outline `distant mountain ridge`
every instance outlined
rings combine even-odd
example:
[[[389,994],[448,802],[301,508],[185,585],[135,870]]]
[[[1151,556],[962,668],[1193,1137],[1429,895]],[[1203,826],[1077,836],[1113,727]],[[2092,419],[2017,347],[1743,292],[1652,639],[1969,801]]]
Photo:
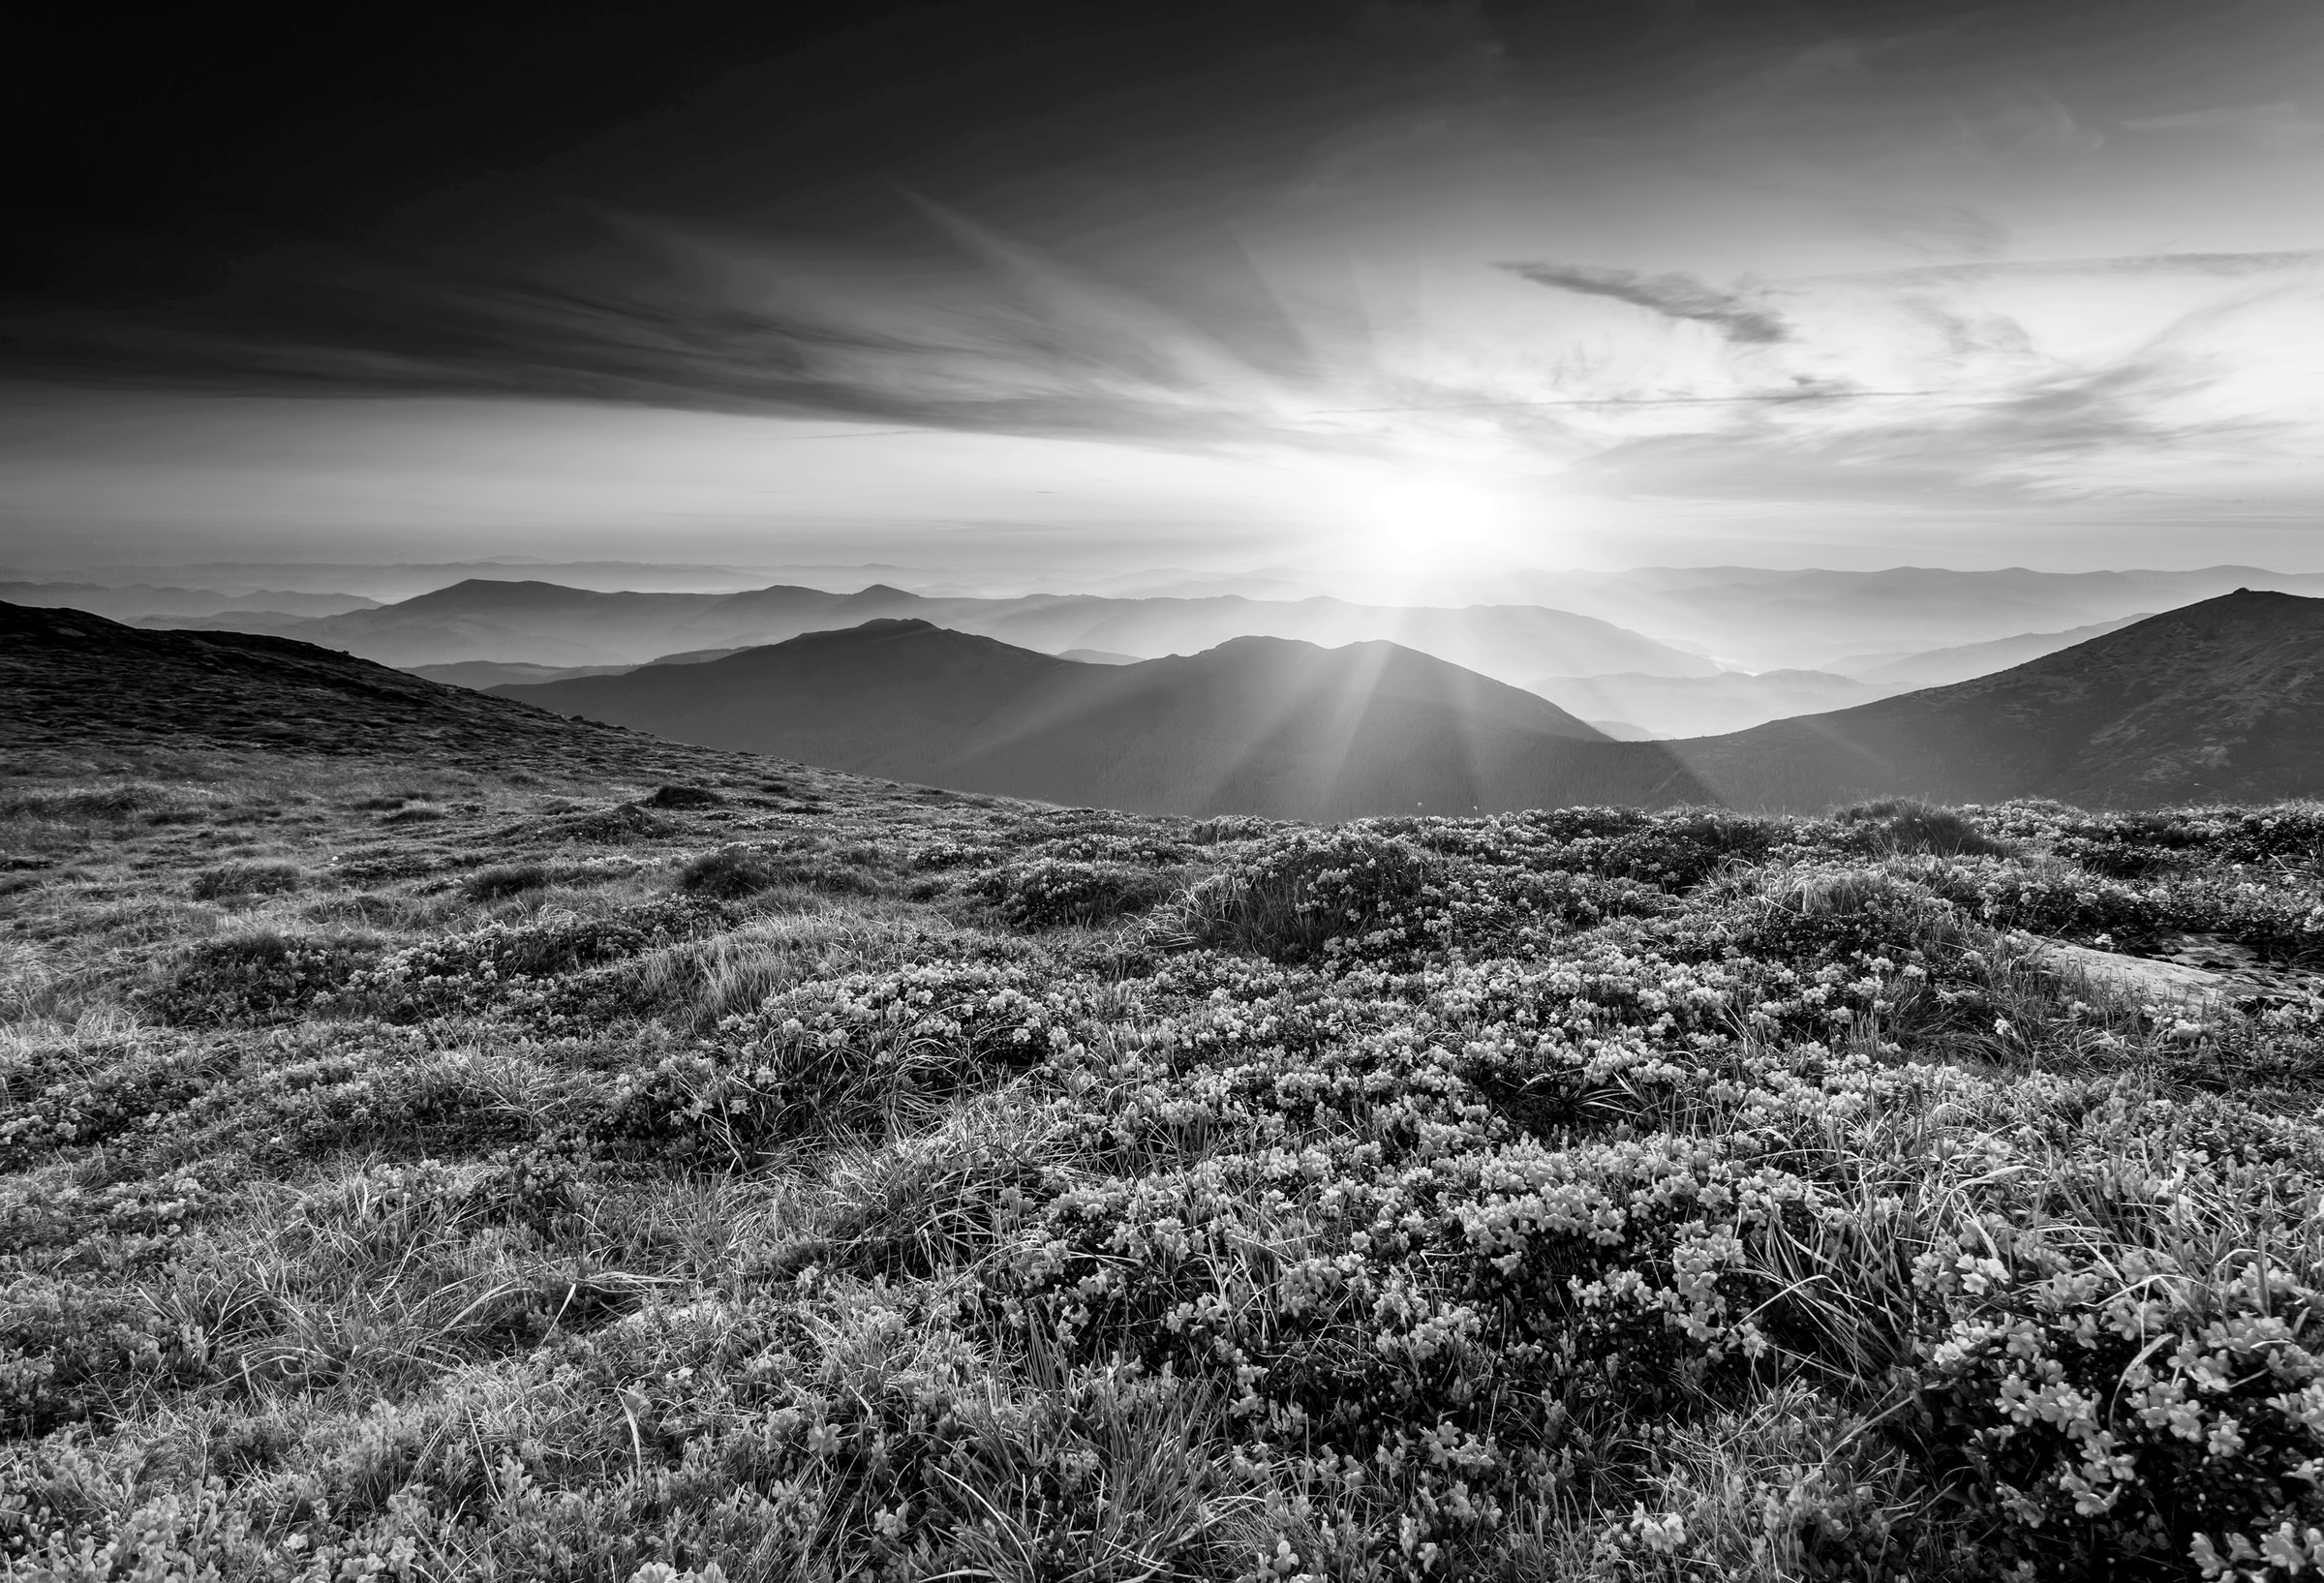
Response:
[[[878,620],[851,628],[812,633],[697,665],[498,688],[502,695],[701,746],[771,752],[835,769],[1039,800],[1193,814],[1237,811],[1313,819],[1397,812],[1462,813],[1576,801],[1679,802],[1701,794],[1657,744],[1617,744],[1545,700],[1398,645],[1372,641],[1328,650],[1295,640],[1238,637],[1200,654],[1119,665],[1088,665],[912,620]]]
[[[2146,620],[1993,676],[1721,736],[1675,742],[1613,742],[1547,701],[1390,642],[1324,649],[1293,640],[1239,638],[1201,654],[1116,666],[1086,664],[910,620],[884,620],[689,664],[661,665],[481,695],[279,636],[142,630],[79,611],[0,604],[0,740],[11,750],[299,746],[334,752],[612,762],[653,747],[639,730],[714,748],[747,748],[890,777],[1068,803],[1188,812],[1252,811],[1317,820],[1385,812],[1448,813],[1594,802],[1658,807],[1690,802],[1803,812],[1891,794],[1965,803],[2042,796],[2095,807],[2270,800],[2324,794],[2324,599],[2241,590]]]
[[[1813,671],[1780,670],[1757,674],[1732,672],[1711,677],[1681,678],[1630,675],[1541,679],[1529,688],[1586,718],[1625,721],[1658,739],[1682,739],[1732,732],[1778,718],[1846,707],[1879,698],[1883,690],[1844,676]]]
[[[1164,811],[1446,811],[1599,801],[1659,806],[1695,799],[1741,807],[1810,811],[1876,796],[1915,795],[1955,803],[2037,795],[2100,807],[2324,793],[2324,599],[2243,591],[2153,618],[1990,677],[1734,732],[1675,742],[1613,742],[1553,706],[1389,644],[1328,651],[1245,639],[1189,658],[1095,668],[909,622],[818,634],[695,666],[502,689],[511,696],[707,746],[753,748],[844,769],[1030,797]],[[1529,716],[1513,696],[1551,713]],[[1302,676],[1283,656],[1301,650]]]
[[[1533,605],[1482,605],[1459,608],[1362,606],[1322,597],[1285,602],[1222,595],[1189,598],[1115,598],[1090,595],[1033,595],[1011,599],[933,598],[878,584],[845,595],[785,585],[733,594],[601,593],[538,582],[472,579],[391,605],[270,629],[405,668],[474,660],[566,666],[634,663],[677,652],[762,645],[880,618],[918,619],[1044,653],[1083,650],[1138,656],[1199,652],[1238,636],[1273,636],[1333,646],[1378,639],[1393,641],[1500,680],[1613,671],[1684,676],[1716,674],[1715,664],[1596,618]]]
[[[1955,648],[2119,621],[2135,614],[2177,608],[2242,588],[2324,595],[2324,573],[2279,572],[2252,566],[2219,565],[2186,570],[2143,569],[2051,572],[2019,567],[1969,570],[1903,565],[1873,570],[1782,569],[1739,566],[1634,568],[1626,571],[1522,575],[1508,579],[1511,597],[1544,598],[1553,589],[1559,606],[1602,617],[1649,635],[1686,639],[1756,671],[1773,668],[1831,668],[1841,656]]]
[[[111,586],[74,582],[0,581],[0,599],[25,607],[71,608],[124,621],[144,617],[210,618],[225,615],[267,614],[287,618],[317,618],[378,606],[378,601],[357,594],[260,589],[233,594],[206,589],[145,585]]]

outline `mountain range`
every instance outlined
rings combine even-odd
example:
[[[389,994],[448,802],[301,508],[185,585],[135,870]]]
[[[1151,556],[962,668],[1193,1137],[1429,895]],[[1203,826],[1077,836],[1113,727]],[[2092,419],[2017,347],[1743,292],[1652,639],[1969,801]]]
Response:
[[[1539,675],[1619,671],[1679,676],[1715,674],[1719,667],[1702,657],[1601,621],[1537,605],[1482,605],[1456,609],[1362,606],[1324,597],[1288,601],[1224,596],[1194,598],[1112,598],[1084,595],[1035,595],[1010,599],[933,598],[878,584],[845,595],[787,585],[733,594],[603,593],[540,582],[471,579],[390,605],[306,621],[271,623],[266,629],[406,668],[480,659],[565,667],[642,662],[671,653],[762,645],[878,618],[916,619],[1048,654],[1076,649],[1141,656],[1199,652],[1239,635],[1294,638],[1329,646],[1387,639],[1508,682]]]
[[[2324,599],[2244,590],[2146,620],[1988,677],[1720,735],[1671,742],[1609,741],[1572,713],[1390,644],[1315,647],[1244,638],[1190,658],[1091,667],[916,623],[877,622],[693,664],[496,690],[550,708],[710,746],[749,748],[902,779],[1156,811],[1300,811],[1298,817],[1613,802],[1657,806],[1701,799],[1738,807],[1805,810],[1900,793],[1955,802],[2043,795],[2097,807],[2310,795],[2324,789]]]
[[[226,615],[237,618],[269,617],[291,620],[328,616],[376,606],[379,602],[361,595],[262,589],[232,594],[210,590],[141,584],[115,586],[67,582],[0,581],[0,600],[26,606],[72,608],[121,620],[148,617],[208,618]]]
[[[700,746],[767,752],[849,772],[1047,801],[1190,814],[1251,812],[1282,817],[1335,818],[1381,812],[1470,813],[1552,803],[1693,801],[1699,794],[1656,744],[1618,744],[1544,699],[1399,645],[1370,640],[1330,649],[1273,637],[1238,637],[1199,654],[1122,664],[1086,664],[913,620],[878,620],[685,666],[648,666],[620,675],[495,688],[497,694]]]
[[[1195,813],[1237,811],[1313,818],[1599,803],[1809,810],[1891,794],[1985,803],[2025,795],[2128,807],[2311,796],[2324,789],[2324,599],[2243,590],[2141,621],[1991,676],[1728,734],[1672,742],[1616,742],[1546,700],[1401,646],[1374,640],[1327,649],[1294,640],[1238,637],[1193,655],[1111,665],[1083,663],[912,620],[884,619],[707,659],[476,693],[280,636],[142,630],[81,612],[0,604],[0,740],[20,750],[62,742],[296,744],[365,752],[392,740],[422,757],[451,749],[489,753],[535,740],[617,741],[592,720],[716,748],[745,749],[893,778],[1064,803]]]

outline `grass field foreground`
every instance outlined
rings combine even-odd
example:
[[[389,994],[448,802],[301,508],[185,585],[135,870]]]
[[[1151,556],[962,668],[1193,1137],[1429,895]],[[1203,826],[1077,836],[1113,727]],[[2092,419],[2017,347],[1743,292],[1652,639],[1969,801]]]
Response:
[[[1950,810],[1886,803],[1818,820],[1595,809],[1311,828],[1042,808],[708,754],[682,784],[162,749],[103,766],[53,757],[0,785],[0,1568],[20,1578],[1044,1579],[2293,1577],[2324,1565],[2324,807],[2089,814],[2050,804]],[[2178,952],[2235,967],[2222,992],[2176,999],[2088,964]]]

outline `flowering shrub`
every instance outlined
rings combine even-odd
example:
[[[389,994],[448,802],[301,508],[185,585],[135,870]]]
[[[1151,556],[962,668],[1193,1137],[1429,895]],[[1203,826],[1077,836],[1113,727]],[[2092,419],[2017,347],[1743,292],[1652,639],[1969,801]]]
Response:
[[[549,981],[557,975],[625,958],[672,939],[686,937],[719,919],[719,914],[708,904],[678,897],[594,918],[559,911],[524,923],[494,922],[467,933],[444,937],[387,955],[373,967],[350,974],[333,1003],[388,1017],[413,1018],[461,1011],[474,1012],[510,999],[529,1005],[545,1004]]]
[[[208,1377],[206,1350],[200,1338],[183,1336],[133,1292],[97,1290],[27,1276],[0,1284],[0,1428],[13,1435],[37,1435],[104,1407],[121,1391],[155,1382],[196,1383]]]
[[[2192,1557],[2212,1578],[2273,1560],[2294,1572],[2315,1558],[2303,1541],[2273,1537],[2324,1523],[2324,1360],[2315,1350],[2324,1325],[2324,1293],[2271,1261],[2252,1260],[2230,1273],[2187,1269],[2168,1254],[2137,1247],[2098,1261],[2005,1224],[1943,1240],[1918,1258],[1917,1279],[1957,1317],[1931,1351],[1928,1380],[1944,1425],[1973,1461],[1982,1499],[2009,1532],[2008,1549],[2047,1569],[2086,1566],[2095,1555],[2172,1566]]]
[[[261,930],[203,942],[188,950],[161,985],[147,994],[146,1003],[161,1020],[188,1027],[293,1019],[346,985],[356,981],[379,953],[378,943],[360,936],[303,936]]]
[[[1184,901],[1181,927],[1190,939],[1294,961],[1312,956],[1328,942],[1415,926],[1441,865],[1410,842],[1359,826],[1324,833],[1300,832],[1273,839],[1227,870],[1197,883]]]
[[[703,1049],[666,1057],[645,1074],[621,1079],[602,1132],[614,1140],[655,1139],[714,1157],[747,1162],[812,1126],[843,1130],[878,1125],[895,1104],[925,1104],[989,1074],[1036,1062],[1070,1036],[1078,999],[1068,989],[1042,991],[1023,968],[945,963],[813,983],[770,998],[755,1012],[724,1020]]]
[[[996,904],[1003,918],[1013,927],[1034,928],[1069,924],[1094,925],[1146,910],[1177,890],[1177,874],[1120,862],[1094,862],[1048,856],[985,873],[972,888],[973,893]]]

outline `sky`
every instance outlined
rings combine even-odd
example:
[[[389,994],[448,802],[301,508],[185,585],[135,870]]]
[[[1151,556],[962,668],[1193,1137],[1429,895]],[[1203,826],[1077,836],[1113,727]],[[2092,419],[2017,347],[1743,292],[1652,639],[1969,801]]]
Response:
[[[18,245],[0,266],[0,565],[532,556],[980,566],[1056,586],[1134,566],[1299,566],[1370,597],[1519,568],[1651,564],[2324,567],[2324,10],[2305,1],[2006,5],[1760,3],[1139,5],[500,6],[244,21],[190,13],[122,45],[62,51],[9,107],[11,146],[41,148],[6,198]]]

